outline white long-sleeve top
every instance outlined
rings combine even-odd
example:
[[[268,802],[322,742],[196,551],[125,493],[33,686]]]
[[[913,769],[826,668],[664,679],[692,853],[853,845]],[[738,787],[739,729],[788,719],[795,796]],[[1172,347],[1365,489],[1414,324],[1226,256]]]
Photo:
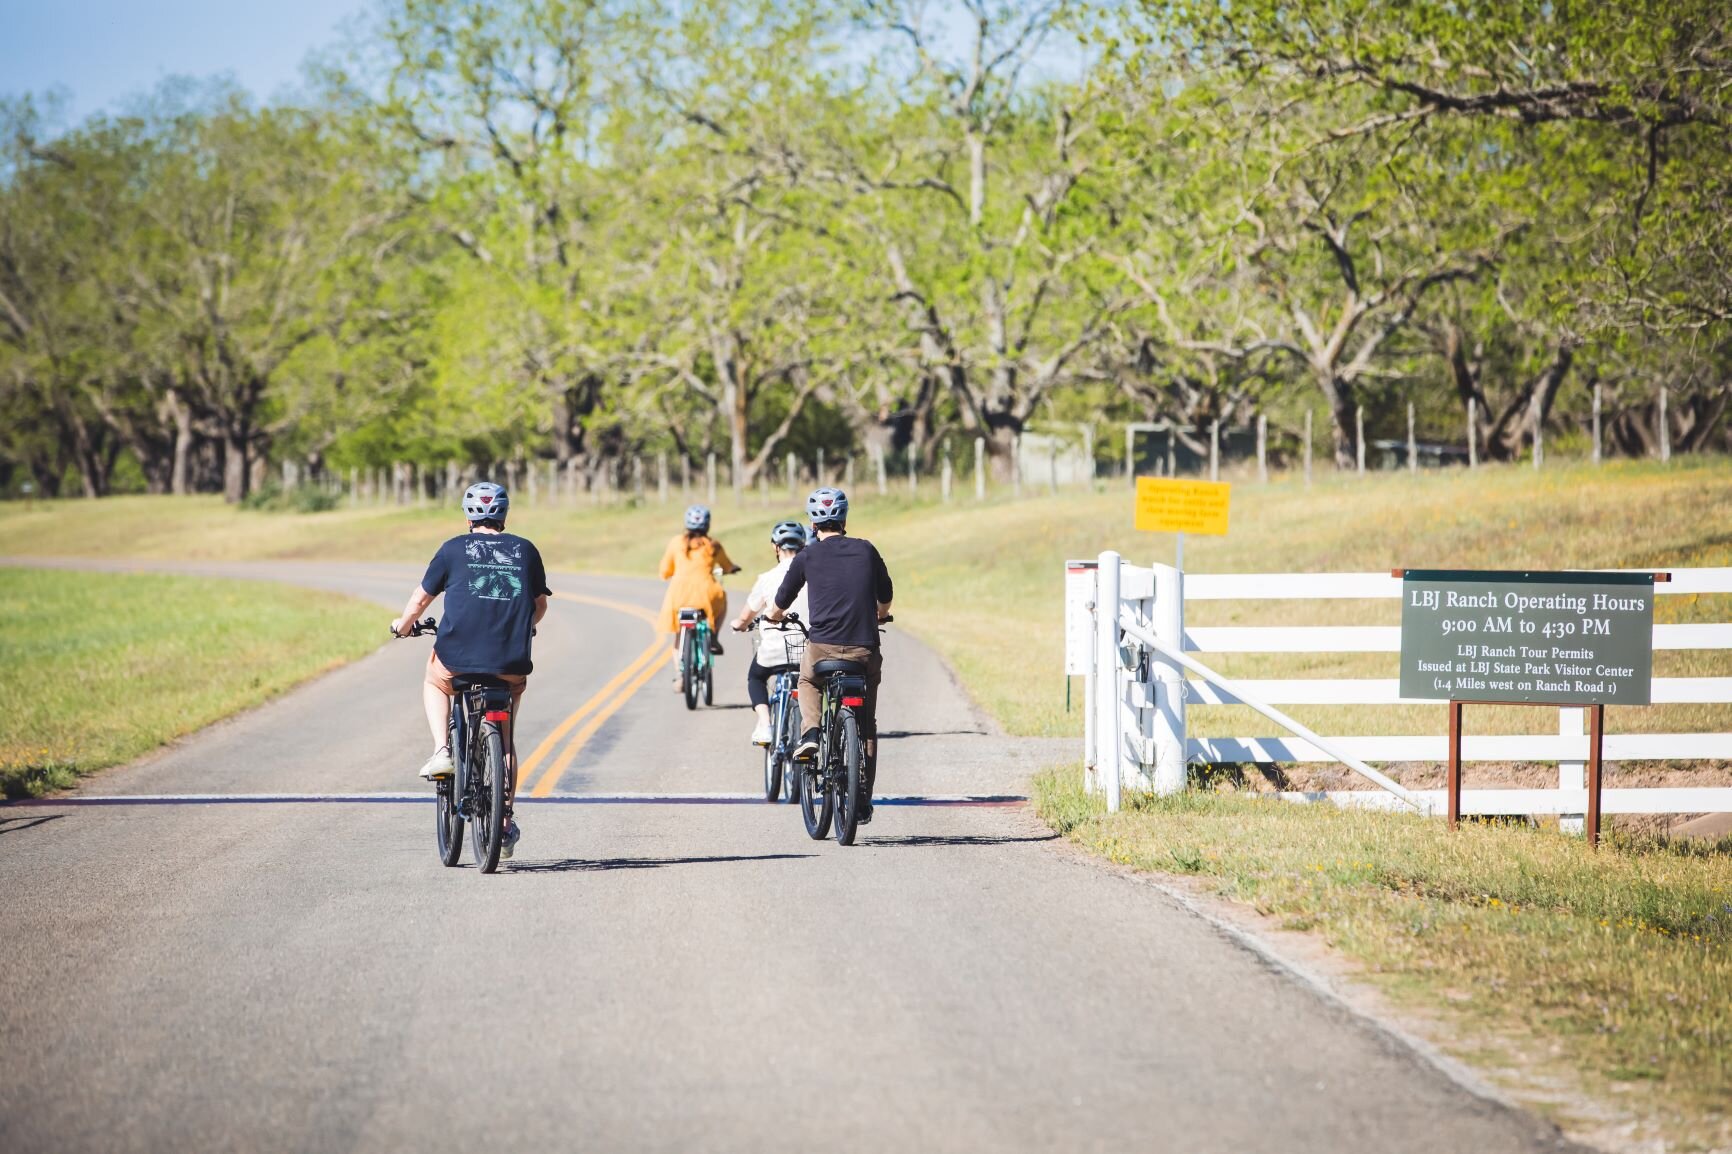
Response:
[[[757,663],[766,668],[795,663],[788,655],[788,639],[790,635],[798,642],[804,637],[796,627],[763,624],[757,628]],[[754,614],[761,614],[769,609],[792,560],[788,558],[782,560],[776,567],[757,576],[747,600],[747,606]],[[798,614],[804,623],[808,618],[806,592],[803,588],[788,611]]]

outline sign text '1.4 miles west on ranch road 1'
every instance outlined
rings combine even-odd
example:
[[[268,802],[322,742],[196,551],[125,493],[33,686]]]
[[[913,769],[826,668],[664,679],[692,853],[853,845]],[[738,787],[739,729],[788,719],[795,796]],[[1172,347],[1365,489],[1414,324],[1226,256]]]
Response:
[[[1571,572],[1506,572],[1405,570],[1403,576],[1400,683],[1401,697],[1490,702],[1499,701],[1570,705],[1650,703],[1655,574]]]

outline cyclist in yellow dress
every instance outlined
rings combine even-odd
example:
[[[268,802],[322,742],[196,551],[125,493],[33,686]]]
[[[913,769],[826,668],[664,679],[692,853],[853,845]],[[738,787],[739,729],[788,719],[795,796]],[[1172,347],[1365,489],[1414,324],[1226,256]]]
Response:
[[[727,596],[716,575],[717,569],[724,573],[737,573],[741,569],[728,555],[721,543],[710,536],[711,513],[707,507],[695,504],[686,510],[684,519],[685,529],[669,542],[660,565],[660,576],[669,583],[661,611],[663,629],[674,635],[675,687],[679,687],[678,664],[678,611],[682,608],[704,608],[710,624],[712,652],[719,655],[723,651],[718,637],[719,624],[726,616]]]

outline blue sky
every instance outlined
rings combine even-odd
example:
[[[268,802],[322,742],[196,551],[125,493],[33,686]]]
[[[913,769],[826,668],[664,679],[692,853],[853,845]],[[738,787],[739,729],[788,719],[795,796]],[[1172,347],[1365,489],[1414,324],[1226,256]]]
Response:
[[[109,110],[171,75],[203,77],[227,74],[256,95],[268,97],[298,82],[300,65],[310,51],[332,45],[343,22],[369,6],[365,0],[111,0],[0,0],[0,96],[60,90],[67,97],[66,118],[75,121],[96,111]]]

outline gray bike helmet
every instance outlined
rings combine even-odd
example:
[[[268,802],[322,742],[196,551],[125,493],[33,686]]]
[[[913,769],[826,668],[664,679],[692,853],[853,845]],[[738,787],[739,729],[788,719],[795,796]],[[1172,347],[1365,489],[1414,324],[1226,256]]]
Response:
[[[503,521],[507,515],[509,507],[509,496],[504,486],[488,481],[480,481],[468,487],[463,495],[462,507],[467,519],[472,522],[487,520]]]
[[[770,540],[777,548],[797,550],[804,548],[807,543],[807,530],[800,521],[788,520],[776,524],[771,531]]]
[[[842,490],[831,487],[823,487],[812,492],[807,498],[806,507],[807,516],[815,527],[831,523],[846,523],[848,509],[848,498]]]
[[[686,510],[684,516],[685,529],[689,532],[703,533],[708,531],[711,523],[711,513],[707,507],[702,505],[692,505]]]

